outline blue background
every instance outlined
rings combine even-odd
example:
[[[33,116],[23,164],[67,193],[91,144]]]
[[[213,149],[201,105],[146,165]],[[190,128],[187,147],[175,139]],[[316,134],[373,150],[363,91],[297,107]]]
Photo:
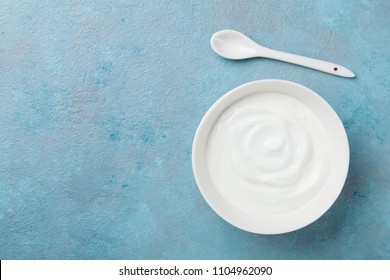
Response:
[[[389,89],[390,85],[390,0],[339,1],[335,0],[319,1],[124,1],[1,0],[0,12],[0,259],[390,259]],[[282,235],[264,236],[244,232],[223,221],[209,207],[199,193],[192,174],[191,157],[192,139],[201,118],[214,101],[236,86],[250,81],[269,78],[284,79],[303,84],[317,92],[333,106],[345,125],[350,142],[351,164],[346,184],[339,198],[330,210],[316,222],[298,231]],[[222,29],[237,29],[267,47],[335,62],[348,67],[358,75],[355,79],[342,78],[285,63],[264,59],[237,61],[224,60],[211,51],[209,40],[213,33]]]

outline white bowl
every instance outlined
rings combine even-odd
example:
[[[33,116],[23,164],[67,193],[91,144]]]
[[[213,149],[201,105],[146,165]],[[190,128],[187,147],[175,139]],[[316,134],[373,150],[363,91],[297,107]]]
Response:
[[[241,229],[251,232],[262,234],[276,234],[290,232],[301,228],[313,222],[323,215],[331,206],[340,194],[346,179],[349,163],[349,148],[347,136],[342,123],[336,113],[328,103],[315,92],[299,84],[282,80],[261,80],[244,84],[230,91],[215,102],[207,112],[201,121],[194,137],[192,152],[192,162],[194,175],[199,189],[204,198],[210,206],[218,215],[231,224]],[[300,204],[285,210],[284,205],[280,205],[281,209],[272,209],[276,211],[255,211],[251,212],[245,211],[227,199],[214,184],[213,177],[210,171],[207,158],[209,137],[213,130],[215,124],[221,115],[231,106],[241,100],[254,94],[262,94],[265,93],[277,93],[289,96],[301,102],[312,111],[322,125],[330,148],[331,164],[325,181],[319,186],[314,195],[303,201],[299,201]]]

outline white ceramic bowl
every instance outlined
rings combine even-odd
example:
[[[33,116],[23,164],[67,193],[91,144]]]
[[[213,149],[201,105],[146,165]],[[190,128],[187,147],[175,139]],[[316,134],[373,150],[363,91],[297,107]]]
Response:
[[[349,148],[347,136],[342,123],[336,113],[328,103],[315,92],[299,84],[283,80],[261,80],[244,84],[230,91],[215,102],[207,112],[201,121],[194,137],[192,152],[192,162],[194,175],[199,189],[204,198],[210,206],[218,215],[231,224],[241,229],[251,232],[262,234],[276,234],[290,232],[301,228],[313,222],[323,215],[331,206],[340,194],[346,179],[349,163]],[[332,150],[332,164],[326,181],[321,185],[317,194],[297,207],[288,211],[256,213],[249,213],[238,208],[224,198],[214,185],[210,175],[207,160],[207,148],[209,136],[213,129],[216,122],[224,111],[233,104],[250,95],[273,92],[284,94],[299,100],[312,110],[322,124],[329,139]]]

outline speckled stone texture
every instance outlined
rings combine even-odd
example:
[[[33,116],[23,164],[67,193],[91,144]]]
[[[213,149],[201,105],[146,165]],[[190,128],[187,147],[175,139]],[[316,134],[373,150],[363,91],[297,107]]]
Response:
[[[120,0],[104,1],[2,0],[0,7],[0,259],[390,259],[390,126],[389,122],[390,56],[390,0],[340,1],[336,0],[316,1],[130,1]],[[284,79],[303,84],[317,92],[332,105],[345,125],[350,142],[351,160],[349,175],[341,195],[332,208],[318,221],[296,232],[273,236],[256,235],[235,228],[218,217],[209,207],[199,193],[192,174],[191,157],[192,139],[201,118],[214,101],[231,89],[246,82],[269,78]],[[268,47],[335,62],[350,68],[358,75],[355,79],[346,79],[285,63],[264,59],[237,61],[224,60],[211,51],[209,41],[212,34],[220,29],[236,29]]]

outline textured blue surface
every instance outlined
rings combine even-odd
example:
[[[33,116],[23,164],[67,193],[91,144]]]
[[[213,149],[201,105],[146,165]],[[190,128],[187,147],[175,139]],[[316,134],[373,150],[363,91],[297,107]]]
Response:
[[[1,0],[0,12],[0,259],[328,259],[390,259],[390,146],[389,101],[390,77],[390,2],[386,0],[370,1],[291,1],[103,1]],[[266,78],[287,79],[304,85],[318,92],[333,106],[345,125],[350,142],[351,154],[350,172],[341,195],[333,207],[318,221],[299,231],[275,236],[261,236],[239,230],[220,219],[208,206],[199,193],[192,174],[191,159],[192,139],[199,122],[211,104],[226,92],[243,83]],[[276,61],[257,59],[236,62],[222,59],[212,52],[209,42],[212,33],[222,29],[237,29],[268,47],[336,62],[349,68],[357,74],[356,79],[346,79]]]

